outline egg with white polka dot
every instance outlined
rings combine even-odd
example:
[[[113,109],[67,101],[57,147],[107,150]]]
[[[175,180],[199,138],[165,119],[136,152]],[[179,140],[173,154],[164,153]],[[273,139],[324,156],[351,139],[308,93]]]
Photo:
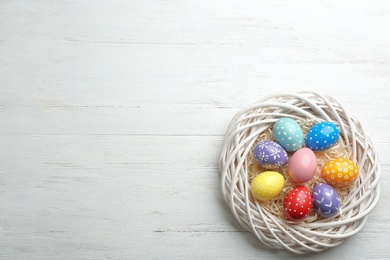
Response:
[[[338,140],[339,136],[339,132],[340,133],[338,128],[334,123],[330,122],[322,122],[317,124],[310,128],[306,136],[306,138],[305,142],[306,146],[314,151],[322,151],[327,149],[334,145]]]
[[[303,132],[301,128],[297,122],[290,118],[281,118],[274,123],[273,131],[273,135],[277,143],[279,143],[285,150],[289,152],[293,152],[297,150],[302,147],[304,139]]]
[[[296,186],[290,191],[286,195],[283,204],[284,214],[287,219],[293,221],[300,221],[305,219],[309,215],[311,211],[313,206],[312,202],[312,198],[309,190],[304,186]]]
[[[253,196],[254,197],[259,200],[267,200],[272,199],[278,196],[282,192],[284,185],[284,179],[283,175],[277,172],[271,171],[265,171],[256,176],[252,181],[251,185],[250,190]]]
[[[326,182],[332,186],[337,187],[345,187],[350,185],[355,182],[357,178],[359,173],[358,166],[352,161],[348,159],[344,158],[339,158],[327,162],[322,168],[321,172],[321,176]]]

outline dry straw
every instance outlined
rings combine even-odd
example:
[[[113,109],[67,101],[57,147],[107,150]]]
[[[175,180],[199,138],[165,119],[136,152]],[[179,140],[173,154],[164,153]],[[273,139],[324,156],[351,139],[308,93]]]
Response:
[[[313,92],[301,92],[268,96],[260,100],[251,106],[240,111],[232,120],[227,130],[220,160],[220,167],[222,178],[222,192],[225,200],[238,222],[246,229],[254,233],[261,242],[273,248],[284,248],[292,252],[300,254],[322,251],[340,244],[347,238],[358,232],[366,223],[368,215],[373,209],[379,200],[380,190],[379,186],[380,172],[377,154],[370,138],[357,118],[347,111],[333,98]],[[341,199],[341,208],[339,213],[331,218],[323,218],[314,211],[304,221],[297,223],[286,220],[283,215],[282,201],[285,195],[295,184],[288,175],[286,166],[276,170],[283,174],[286,180],[284,190],[277,198],[267,201],[258,201],[253,198],[250,192],[250,183],[255,176],[264,170],[253,159],[253,149],[256,143],[262,140],[272,140],[272,126],[281,117],[288,117],[297,121],[305,133],[314,124],[323,121],[332,121],[340,127],[340,138],[337,144],[327,151],[316,153],[318,165],[315,177],[304,185],[311,190],[315,184],[323,181],[320,177],[321,166],[327,161],[336,158],[349,158],[359,166],[359,176],[356,182],[348,188],[337,189]]]

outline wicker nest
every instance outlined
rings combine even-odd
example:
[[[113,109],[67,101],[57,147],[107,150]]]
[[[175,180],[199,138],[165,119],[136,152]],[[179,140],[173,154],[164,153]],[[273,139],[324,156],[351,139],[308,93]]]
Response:
[[[377,154],[370,138],[357,118],[347,111],[333,98],[313,92],[301,92],[275,95],[269,96],[260,100],[251,106],[240,111],[232,120],[227,130],[221,155],[220,164],[222,191],[225,200],[238,222],[247,230],[253,232],[260,241],[271,248],[284,248],[292,252],[300,254],[322,251],[340,244],[347,238],[358,232],[366,223],[368,215],[378,202],[380,194],[379,182],[380,176],[380,170]],[[255,201],[250,192],[250,183],[254,176],[263,170],[254,164],[252,153],[254,145],[260,140],[269,139],[273,125],[280,117],[289,117],[297,121],[304,130],[312,125],[321,121],[332,121],[340,127],[340,138],[336,147],[322,153],[316,153],[319,166],[326,160],[339,157],[347,157],[359,166],[359,177],[352,186],[338,191],[342,199],[340,212],[332,218],[323,218],[313,211],[306,220],[298,223],[286,220],[280,210],[284,195],[294,183],[288,180],[289,176],[286,172],[286,167],[279,170],[286,177],[286,185],[281,195],[270,202]],[[316,177],[305,185],[310,189],[320,180],[318,168]]]

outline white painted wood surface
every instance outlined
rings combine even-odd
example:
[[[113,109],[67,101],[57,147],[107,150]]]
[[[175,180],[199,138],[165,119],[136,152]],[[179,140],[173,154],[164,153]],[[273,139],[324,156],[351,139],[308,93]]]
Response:
[[[0,7],[0,259],[97,259],[170,259],[199,258],[241,259],[246,258],[263,259],[296,258],[287,252],[272,250],[261,245],[252,234],[244,231],[235,221],[221,198],[217,164],[225,129],[235,112],[265,95],[286,90],[312,89],[336,96],[352,112],[358,115],[372,135],[380,154],[382,170],[382,197],[364,229],[337,248],[304,258],[329,259],[389,259],[390,219],[389,169],[390,55],[390,1],[353,1],[176,1],[3,1]]]

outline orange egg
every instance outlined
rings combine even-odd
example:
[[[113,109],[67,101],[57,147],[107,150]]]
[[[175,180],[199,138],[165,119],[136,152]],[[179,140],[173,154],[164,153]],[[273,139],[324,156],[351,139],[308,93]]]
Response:
[[[358,168],[353,161],[345,158],[338,158],[340,159],[335,159],[328,162],[323,166],[321,173],[321,177],[329,184],[335,187],[345,187],[349,185],[354,182],[357,178],[358,174]]]

